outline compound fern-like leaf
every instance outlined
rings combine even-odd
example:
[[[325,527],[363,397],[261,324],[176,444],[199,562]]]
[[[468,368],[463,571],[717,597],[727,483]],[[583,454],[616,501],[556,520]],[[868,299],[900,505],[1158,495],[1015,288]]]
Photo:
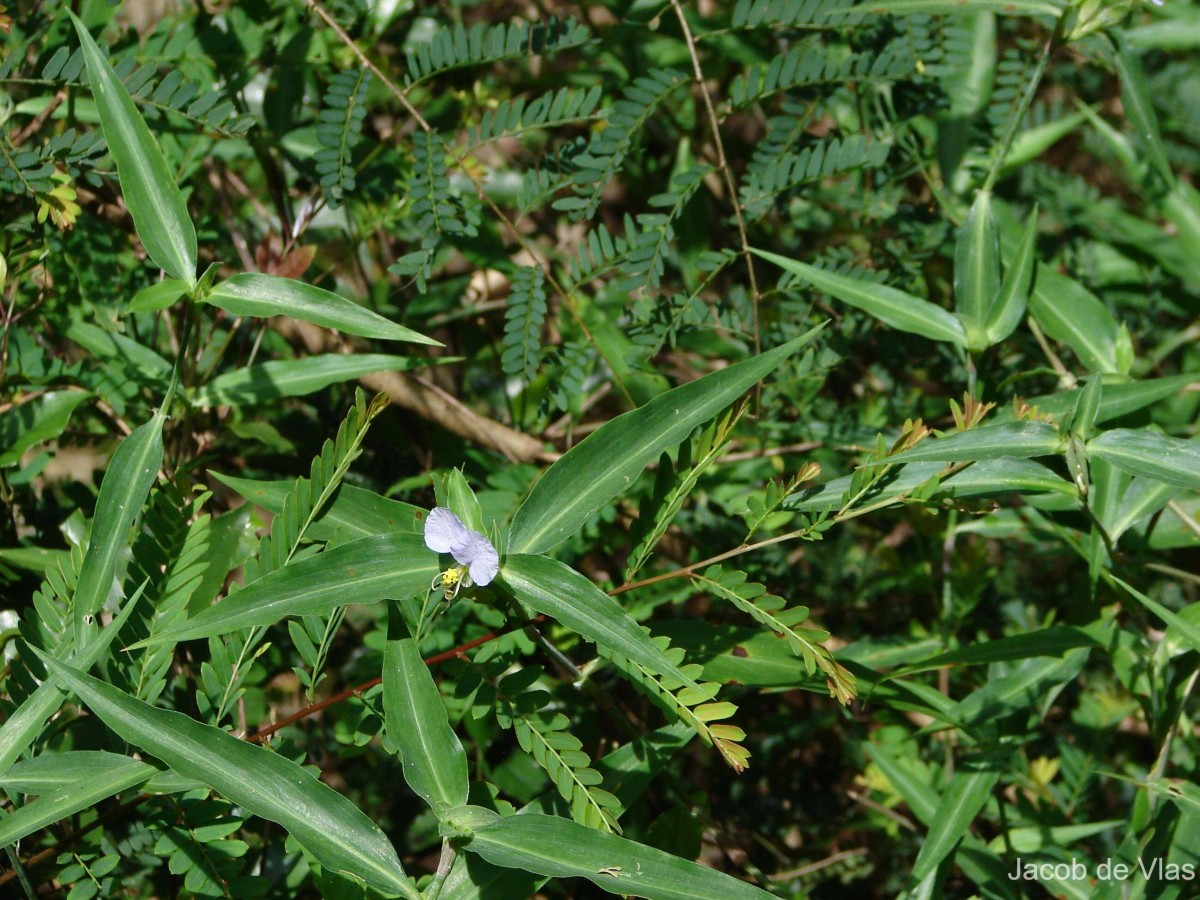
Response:
[[[528,381],[534,377],[538,364],[541,342],[541,329],[547,314],[547,298],[544,286],[545,274],[540,266],[521,267],[513,280],[511,293],[507,301],[506,320],[502,346],[501,364],[505,374],[514,377],[521,377]]]
[[[596,111],[602,97],[601,87],[597,86],[587,90],[564,88],[544,94],[527,103],[524,97],[503,100],[495,108],[486,110],[477,125],[470,126],[467,133],[466,152],[473,153],[481,146],[503,137],[513,137],[529,131],[554,128],[598,118]]]
[[[721,723],[736,712],[737,708],[733,703],[715,701],[721,685],[711,682],[698,682],[698,688],[688,687],[650,671],[645,667],[616,653],[609,648],[597,644],[598,654],[608,659],[643,693],[671,717],[691,727],[706,744],[715,747],[729,766],[740,773],[748,766],[749,752],[740,742],[745,739],[745,731],[734,725]],[[659,636],[652,639],[680,669],[687,676],[696,681],[703,668],[696,664],[681,665],[685,651],[670,646],[669,638]]]
[[[183,621],[187,616],[188,602],[207,570],[211,517],[200,512],[209,493],[188,502],[174,488],[166,487],[156,491],[147,507],[140,534],[134,543],[128,581],[134,585],[147,584],[146,588],[129,626],[130,643],[151,636]],[[169,643],[146,648],[133,661],[130,674],[131,694],[153,704],[166,686],[166,676],[173,659],[173,648]]]
[[[558,199],[553,208],[568,211],[574,219],[591,219],[598,209],[602,191],[619,169],[632,148],[636,136],[658,107],[686,78],[677,70],[655,69],[646,75],[638,77],[615,104],[607,120],[605,128],[593,137],[586,152],[575,157],[576,173],[571,180],[577,196]]]
[[[829,638],[828,632],[799,627],[808,617],[808,607],[788,607],[783,599],[767,592],[763,585],[749,582],[745,573],[716,566],[692,576],[692,581],[698,588],[726,600],[785,639],[793,653],[803,660],[810,675],[819,668],[825,676],[831,695],[844,705],[856,696],[855,677],[837,662],[831,652],[821,644]]]
[[[342,71],[332,79],[324,97],[325,108],[319,113],[316,135],[321,147],[315,155],[316,167],[330,208],[337,209],[344,201],[346,194],[355,188],[355,171],[352,162],[352,151],[360,140],[366,113],[365,98],[371,79],[370,71],[364,68]]]
[[[444,72],[463,67],[492,63],[502,60],[536,54],[546,55],[581,45],[591,38],[588,30],[573,19],[561,20],[552,17],[548,21],[533,24],[518,21],[489,27],[482,22],[467,28],[461,24],[438,29],[429,41],[422,41],[407,51],[408,84],[412,86]]]

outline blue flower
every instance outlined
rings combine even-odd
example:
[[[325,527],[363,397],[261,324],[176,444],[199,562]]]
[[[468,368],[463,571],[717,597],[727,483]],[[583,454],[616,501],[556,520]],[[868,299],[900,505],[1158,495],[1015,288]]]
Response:
[[[495,578],[499,568],[499,555],[487,537],[481,533],[467,528],[449,508],[436,507],[430,513],[426,521],[424,536],[426,545],[435,552],[451,554],[458,566],[452,567],[434,578],[432,587],[445,586],[447,599],[453,599],[461,588],[468,588],[473,585],[486,586]]]

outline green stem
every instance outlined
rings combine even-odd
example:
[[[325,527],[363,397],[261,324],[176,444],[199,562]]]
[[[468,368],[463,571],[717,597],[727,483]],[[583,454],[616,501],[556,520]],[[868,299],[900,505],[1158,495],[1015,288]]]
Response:
[[[37,894],[20,859],[15,846],[10,845],[4,849],[8,858],[13,871],[15,871],[28,900],[35,900]]]
[[[267,626],[255,626],[251,631],[239,652],[238,657],[231,671],[231,676],[225,687],[213,723],[218,725],[227,713],[234,692],[244,678],[246,668],[253,663],[253,656],[247,664],[247,656],[266,633]]]
[[[159,414],[165,418],[168,414],[176,392],[182,378],[182,373],[189,347],[190,338],[194,330],[193,324],[194,320],[190,308],[185,308],[184,322],[180,338],[180,342],[171,377]]]
[[[440,858],[436,873],[433,879],[424,891],[424,897],[428,900],[437,900],[442,886],[451,870],[456,856],[456,851],[453,845],[448,839],[444,839]]]
[[[1181,717],[1188,698],[1192,692],[1200,675],[1200,670],[1193,672],[1182,689],[1174,720],[1168,729],[1153,767],[1148,774],[1147,781],[1157,781],[1164,777],[1169,761],[1171,747],[1179,728]],[[1148,796],[1149,807],[1152,812],[1158,798],[1151,792]]]
[[[679,577],[690,577],[700,569],[752,551],[795,539],[803,539],[813,531],[814,526],[810,525],[787,533],[753,543],[743,543],[728,551],[665,573],[633,582],[628,582],[606,592],[612,596]],[[911,492],[903,492],[897,495],[886,497],[859,509],[853,509],[851,505],[868,492],[871,486],[878,482],[876,478],[829,520],[833,524],[839,524],[848,520],[905,500]],[[966,467],[971,462],[949,464],[938,477],[944,479]]]
[[[1017,132],[1029,109],[1043,76],[1049,59],[1058,43],[1062,26],[1061,18],[1050,38],[1046,41],[1030,82],[1018,105],[1008,122],[998,150],[993,159],[991,168],[981,190],[990,192],[998,177],[1001,169],[1015,139]]]

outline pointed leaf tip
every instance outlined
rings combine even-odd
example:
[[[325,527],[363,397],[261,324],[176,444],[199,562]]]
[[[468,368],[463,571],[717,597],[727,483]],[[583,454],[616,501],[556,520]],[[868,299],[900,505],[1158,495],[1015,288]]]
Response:
[[[122,193],[146,253],[155,264],[191,288],[196,284],[197,254],[196,232],[174,174],[168,166],[158,145],[122,81],[117,77],[107,58],[78,17],[68,10],[81,44],[90,83],[110,153],[116,166]]]

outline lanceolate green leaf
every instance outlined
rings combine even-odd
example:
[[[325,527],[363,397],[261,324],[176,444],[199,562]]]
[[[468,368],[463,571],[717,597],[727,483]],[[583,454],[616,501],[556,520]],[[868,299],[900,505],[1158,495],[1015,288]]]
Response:
[[[0,846],[7,846],[45,827],[83,810],[87,810],[104,800],[141,783],[159,770],[152,766],[129,758],[125,767],[79,781],[67,782],[55,787],[28,803],[18,807],[0,823]]]
[[[967,342],[967,334],[962,324],[953,314],[930,302],[892,287],[868,282],[827,271],[765,251],[751,250],[757,255],[804,279],[818,289],[873,316],[893,328],[935,340],[965,346]]]
[[[465,847],[495,865],[518,868],[553,877],[584,877],[610,893],[644,897],[650,900],[695,900],[699,898],[720,898],[724,900],[765,900],[772,895],[752,885],[715,870],[617,836],[583,826],[564,818],[534,814],[520,814],[500,819],[475,831]]]
[[[406,782],[437,812],[466,804],[468,792],[467,759],[460,740],[450,726],[446,709],[433,678],[405,624],[398,604],[392,603],[389,610],[388,637],[384,652],[383,697],[387,736],[400,748]]]
[[[1119,323],[1099,299],[1076,281],[1055,271],[1049,266],[1043,265],[1038,267],[1029,301],[1029,310],[1047,335],[1069,346],[1083,364],[1094,372],[1106,374],[1120,372],[1116,357],[1116,341]]]
[[[1200,627],[1173,612],[1119,578],[1113,576],[1113,580],[1148,609],[1152,611],[1171,627],[1175,628],[1181,638],[1194,650],[1200,652]]]
[[[547,878],[524,871],[494,866],[486,862],[482,857],[467,853],[459,853],[456,857],[450,871],[437,896],[437,900],[489,900],[489,898],[534,897]]]
[[[1054,265],[1038,264],[1034,273],[1028,301],[1028,311],[1048,336],[1069,346],[1082,364],[1092,371],[1103,374],[1120,374],[1116,346],[1119,324],[1107,307],[1093,294],[1077,281],[1058,272]],[[1002,249],[1006,259],[1014,259],[1019,256],[1023,240],[1028,236],[1028,223],[1023,230],[1008,207],[996,202]]]
[[[1036,125],[1019,132],[1016,136],[1002,166],[1001,174],[1007,174],[1017,170],[1040,156],[1053,145],[1075,130],[1087,118],[1083,112],[1057,119],[1053,119],[1040,125]]]
[[[960,28],[971,49],[963,63],[947,66],[948,71],[942,78],[943,87],[948,95],[949,107],[946,113],[946,119],[961,120],[964,125],[985,109],[991,97],[996,74],[997,52],[997,31],[995,15],[986,11],[981,11],[962,18],[956,24],[956,30]]]
[[[1096,414],[1095,424],[1100,424],[1129,414],[1178,393],[1196,380],[1196,376],[1191,373],[1123,384],[1105,384]],[[1078,388],[1053,394],[1029,398],[1027,404],[1064,421],[1075,406],[1082,389]],[[1008,415],[1008,410],[997,410],[997,417]]]
[[[545,472],[514,517],[508,539],[511,553],[543,553],[579,530],[596,510],[631,486],[644,468],[664,450],[681,442],[694,428],[716,415],[779,365],[783,360],[813,339],[822,325],[779,347],[710,374],[665,393],[637,409],[616,417],[572,448]]]
[[[164,410],[160,410],[150,421],[140,426],[119,444],[110,461],[100,489],[89,542],[73,599],[75,641],[82,642],[84,618],[98,612],[107,597],[113,581],[118,554],[125,547],[133,521],[141,511],[163,461],[162,431],[165,419]]]
[[[517,598],[539,612],[554,618],[590,641],[598,643],[660,674],[675,678],[682,684],[693,685],[620,605],[585,577],[557,560],[541,556],[510,554],[505,558],[498,581]]]
[[[50,751],[14,764],[8,773],[0,775],[0,785],[9,790],[28,794],[41,795],[63,784],[82,780],[96,776],[103,776],[125,767],[131,762],[138,762],[125,755],[107,751],[76,751],[54,752]],[[163,770],[152,767],[147,777]]]
[[[1050,0],[971,0],[970,4],[959,0],[871,0],[860,4],[841,14],[873,15],[888,14],[896,15],[931,14],[953,15],[966,13],[988,11],[1004,15],[1044,15],[1058,17],[1062,12],[1062,5]]]
[[[1064,425],[1072,437],[1085,441],[1091,436],[1092,430],[1095,425],[1103,390],[1102,379],[1093,376],[1079,392],[1074,406]]]
[[[964,836],[990,796],[999,779],[1000,769],[994,765],[985,764],[977,767],[962,767],[955,773],[942,797],[933,818],[933,822],[919,852],[910,877],[910,883],[919,882],[931,873],[945,857],[951,853]]]
[[[1104,773],[1110,778],[1117,778],[1132,783],[1165,800],[1169,800],[1179,807],[1181,811],[1194,815],[1200,811],[1200,787],[1182,778],[1163,778],[1139,782],[1119,776],[1114,773]]]
[[[1006,269],[1000,289],[988,312],[984,328],[988,344],[993,345],[1007,338],[1019,324],[1026,308],[1034,269],[1038,211],[1035,206],[1028,219],[1015,256],[1006,260]]]
[[[941,482],[934,497],[952,496],[958,498],[977,496],[996,496],[1011,493],[1033,494],[1046,492],[1074,496],[1076,488],[1046,466],[1024,459],[1000,458],[978,462],[952,475]],[[873,505],[888,497],[897,498],[916,489],[945,469],[943,462],[917,462],[905,464],[859,500],[859,505]],[[844,493],[851,487],[852,475],[830,481],[811,490],[790,496],[783,504],[783,508],[807,511],[825,509],[838,506]]]
[[[231,594],[227,598],[180,625],[157,634],[133,647],[215,636],[249,627],[270,625],[290,616],[325,615],[341,606],[377,602],[384,599],[405,599],[427,590],[438,569],[438,556],[426,548],[422,536],[410,533],[395,533],[363,538],[287,565]]]
[[[417,506],[384,497],[374,492],[343,483],[305,533],[314,540],[330,540],[340,530],[346,537],[355,538],[401,531],[415,533],[423,530],[426,511]],[[292,490],[293,482],[288,480],[270,481],[251,480],[223,474],[210,470],[209,474],[235,491],[249,501],[275,513],[281,513],[286,498]]]
[[[192,286],[196,284],[197,249],[196,234],[181,192],[153,137],[122,83],[81,21],[68,11],[79,37],[106,141],[117,170],[123,196],[132,216],[136,230],[151,260],[168,273]]]
[[[1163,211],[1174,228],[1174,241],[1178,244],[1182,256],[1186,259],[1191,273],[1200,272],[1200,192],[1185,180],[1177,179],[1174,187],[1167,194],[1163,201]]]
[[[1118,828],[1125,824],[1122,819],[1111,820],[1070,825],[1045,827],[1046,825],[1010,827],[989,842],[989,848],[995,852],[1029,854],[1065,847],[1087,839],[1103,832]],[[1085,881],[1067,881],[1068,889],[1074,893],[1070,894],[1080,900],[1092,900],[1091,884]],[[1042,882],[1047,887],[1051,886]]]
[[[13,465],[19,463],[26,450],[42,442],[58,437],[65,429],[75,408],[92,395],[87,391],[68,390],[48,392],[0,413],[0,467]]]
[[[0,561],[19,569],[23,569],[44,576],[49,568],[62,564],[69,556],[71,551],[36,547],[12,547],[10,548],[0,548]]]
[[[1025,494],[1042,493],[1073,494],[1075,486],[1044,465],[1022,458],[1003,457],[998,459],[981,461],[945,479],[935,496],[963,497],[997,495],[1008,493],[1021,493]]]
[[[1088,453],[1103,459],[1125,472],[1154,479],[1164,483],[1200,491],[1200,441],[1178,439],[1147,430],[1114,429],[1097,436],[1087,444]]]
[[[13,765],[8,773],[0,776],[0,785],[8,790],[41,796],[69,784],[84,784],[94,778],[114,779],[120,771],[132,775],[131,762],[142,769],[141,780],[135,781],[145,793],[171,793],[204,788],[203,783],[190,779],[184,779],[169,769],[142,762],[122,754],[105,751],[48,751],[30,759],[22,760]]]
[[[956,243],[954,278],[954,291],[956,311],[967,332],[972,350],[981,350],[987,346],[984,330],[992,304],[1000,289],[1000,251],[997,227],[991,207],[991,191],[979,190]]]
[[[188,291],[190,287],[188,283],[177,278],[168,278],[149,286],[139,291],[130,302],[127,308],[127,312],[144,312],[161,310],[169,307]]]
[[[273,361],[239,369],[219,376],[193,393],[192,403],[199,406],[260,404],[273,401],[279,398],[309,394],[333,384],[351,380],[372,372],[389,371],[405,371],[433,364],[435,360],[380,354],[325,354],[294,360]]]
[[[693,729],[681,723],[676,723],[652,731],[624,744],[595,763],[595,769],[603,775],[605,784],[612,785],[620,804],[617,815],[632,805],[675,754],[696,737]],[[459,854],[438,895],[438,900],[485,900],[512,897],[531,897],[545,878],[518,870],[495,867],[473,854]],[[523,809],[524,813],[536,812],[550,814],[558,795],[554,790],[534,800]]]
[[[1167,157],[1159,124],[1152,104],[1150,88],[1136,51],[1127,42],[1119,29],[1113,29],[1111,33],[1118,49],[1114,59],[1121,84],[1121,98],[1123,110],[1136,131],[1150,163],[1168,186],[1175,180]]]
[[[389,320],[332,292],[291,279],[256,273],[243,273],[217,284],[204,298],[207,302],[236,315],[262,317],[287,316],[335,329],[344,333],[385,340],[397,340],[441,346],[438,342]]]
[[[123,369],[135,369],[137,375],[154,385],[156,391],[166,391],[172,371],[172,364],[152,349],[122,334],[105,330],[88,322],[76,321],[67,330],[67,336],[78,345],[100,359],[114,362]]]
[[[461,470],[456,468],[450,470],[442,480],[440,486],[434,485],[439,505],[451,509],[469,529],[484,533],[488,530],[484,522],[481,505]]]
[[[60,708],[65,695],[52,674],[0,725],[0,773],[5,773],[38,736],[48,719]],[[143,584],[125,604],[117,616],[80,650],[76,649],[70,660],[85,671],[102,657],[128,620],[144,590]]]
[[[237,739],[218,728],[200,723],[179,712],[157,709],[133,698],[118,689],[47,657],[46,664],[116,735],[162,760],[179,775],[200,781],[251,813],[281,825],[329,869],[361,880],[378,891],[419,900],[421,894],[406,875],[390,842],[374,823],[350,801],[320,781],[311,772],[279,754]]]
[[[919,820],[931,828],[936,827],[936,817],[943,804],[931,785],[932,779],[916,767],[924,765],[916,761],[899,759],[897,748],[868,744],[864,747],[867,755],[881,770]],[[1005,877],[1011,870],[1010,863],[991,851],[978,839],[966,831],[963,836],[959,852],[955,861],[967,876],[978,885],[984,885],[1005,897],[1016,898],[1024,895]]]
[[[1061,657],[1066,651],[1080,647],[1097,647],[1097,641],[1093,636],[1078,628],[1066,626],[1054,626],[1041,630],[984,641],[904,666],[898,671],[906,675],[953,665],[980,665],[1042,656]]]
[[[1123,496],[1119,507],[1106,527],[1111,540],[1115,542],[1130,528],[1138,522],[1163,508],[1170,501],[1183,492],[1177,487],[1151,478],[1134,478]]]
[[[0,823],[0,847],[9,845],[38,830],[84,809],[89,809],[98,803],[122,791],[142,783],[160,771],[153,766],[128,757],[103,770],[90,772],[85,778],[76,773],[75,778],[37,791],[38,799],[19,807]]]
[[[912,449],[868,464],[873,465],[931,460],[949,462],[997,459],[1005,457],[1028,458],[1053,454],[1059,451],[1062,440],[1056,428],[1048,423],[1036,421],[1021,421],[983,426],[935,439],[923,441]]]
[[[995,719],[1021,711],[1035,715],[1040,704],[1047,703],[1049,692],[1073,679],[1083,667],[1092,648],[1086,646],[1067,650],[1059,657],[1030,657],[1022,660],[1002,676],[993,678],[952,707],[946,715],[947,721],[961,723],[970,728],[988,727]]]

